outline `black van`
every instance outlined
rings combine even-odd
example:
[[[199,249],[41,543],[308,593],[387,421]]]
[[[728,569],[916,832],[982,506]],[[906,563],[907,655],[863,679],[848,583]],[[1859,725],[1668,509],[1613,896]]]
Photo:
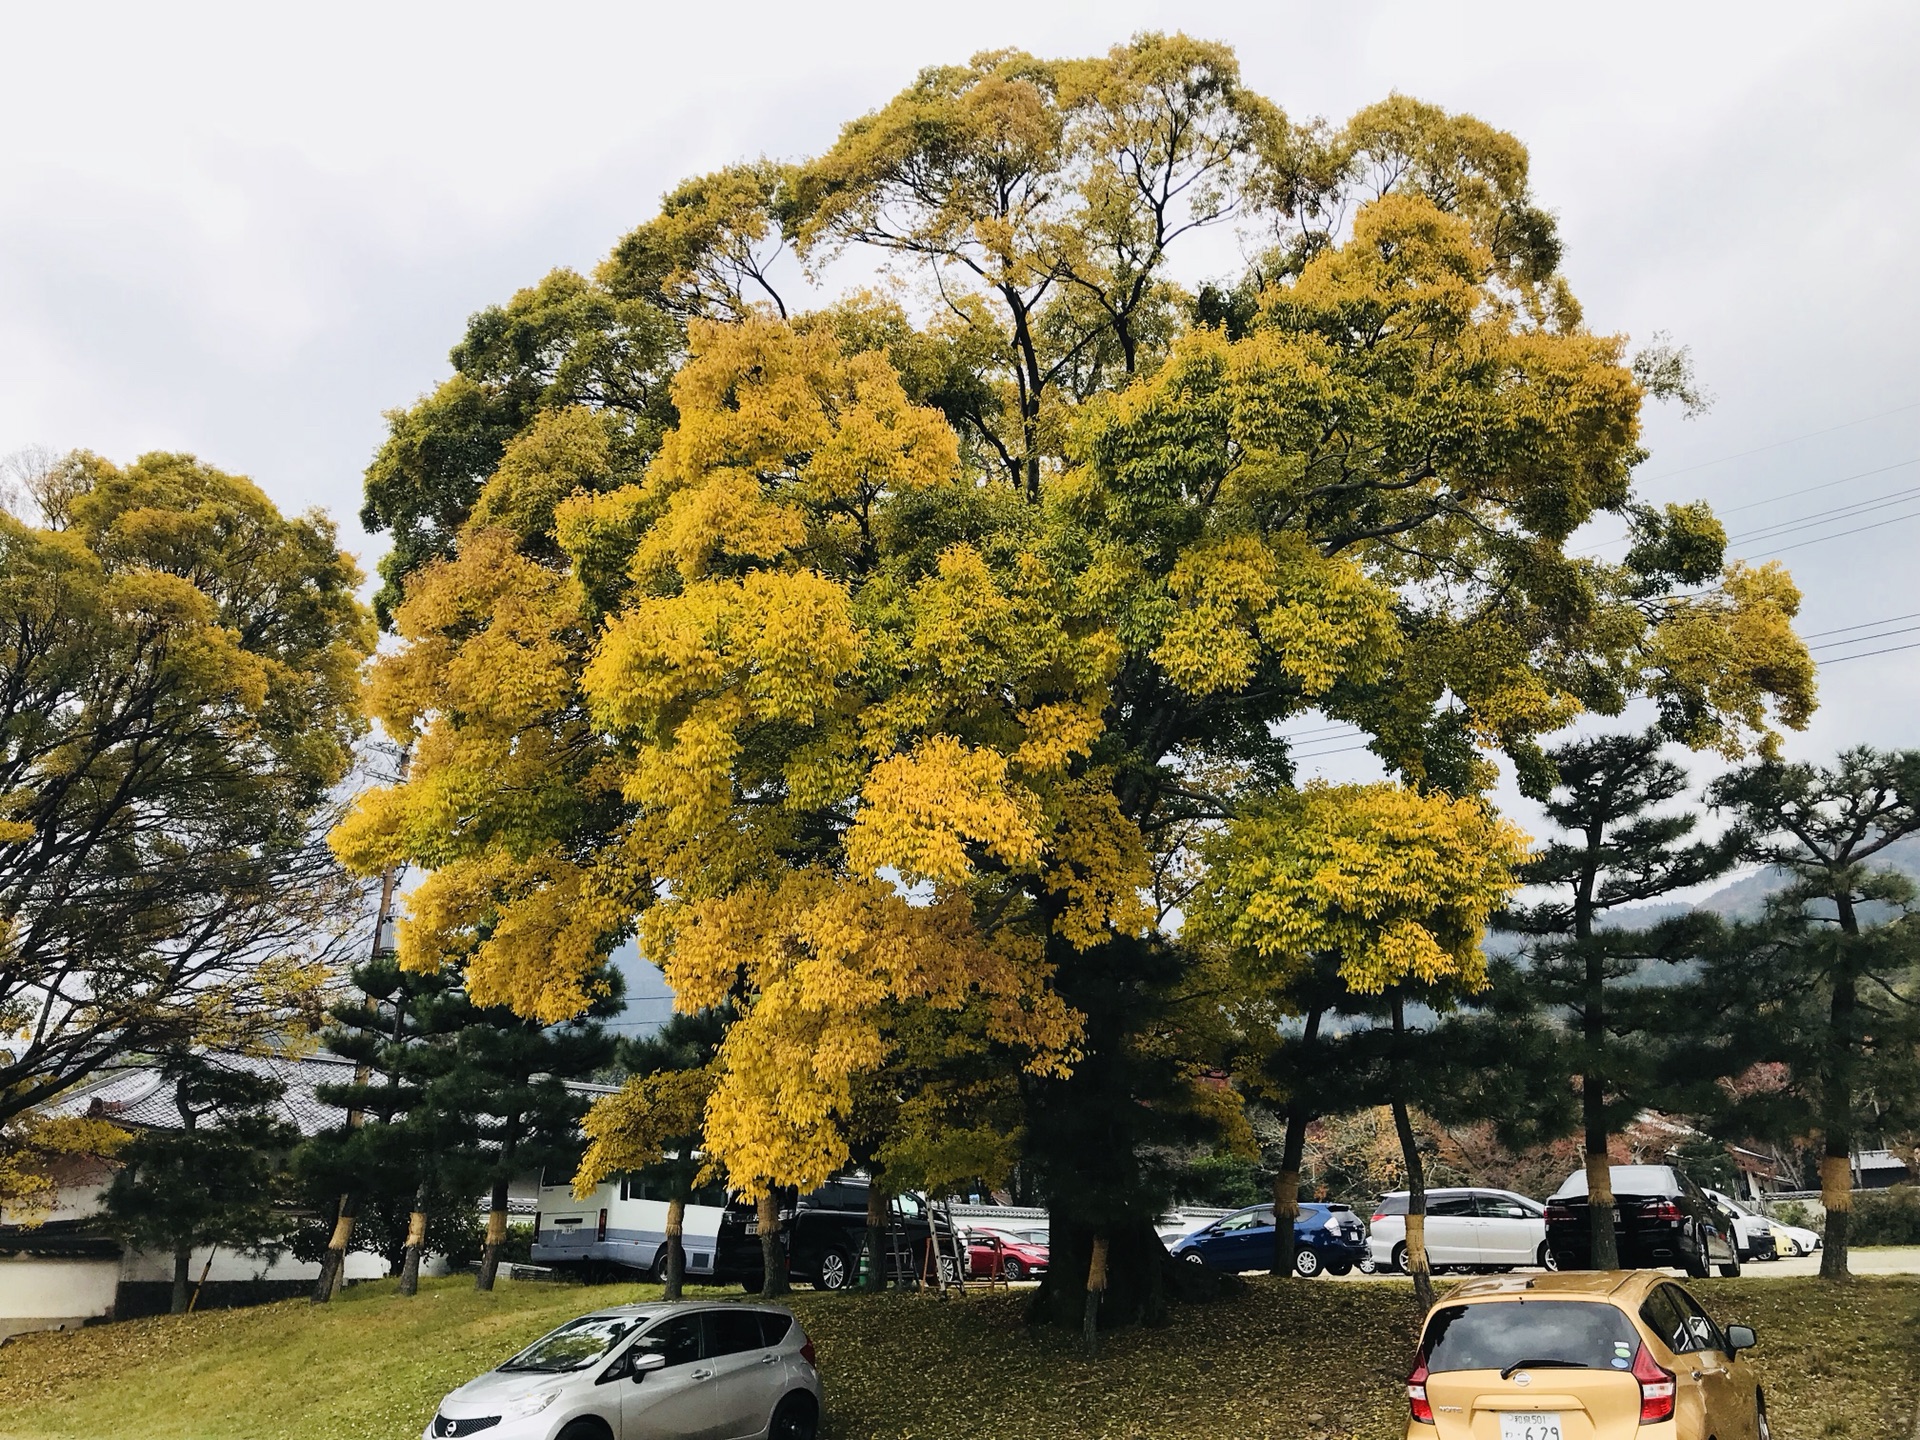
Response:
[[[853,1176],[835,1179],[781,1207],[781,1223],[788,1250],[789,1280],[829,1291],[854,1286],[866,1229],[869,1185],[865,1178]],[[716,1273],[719,1280],[739,1282],[751,1291],[762,1288],[763,1266],[755,1205],[737,1196],[730,1199],[719,1224],[716,1248]],[[920,1275],[927,1261],[928,1243],[937,1223],[943,1239],[948,1233],[945,1223],[936,1221],[922,1196],[908,1193],[896,1197],[909,1278]],[[890,1270],[898,1268],[888,1256]]]
[[[1688,1177],[1671,1165],[1617,1165],[1610,1167],[1614,1201],[1614,1226],[1618,1259],[1621,1268],[1679,1267],[1695,1278],[1705,1278],[1715,1266],[1722,1276],[1738,1276],[1741,1268],[1731,1219]],[[1549,1245],[1560,1270],[1592,1268],[1587,1179],[1584,1168],[1574,1171],[1546,1202],[1545,1218]]]

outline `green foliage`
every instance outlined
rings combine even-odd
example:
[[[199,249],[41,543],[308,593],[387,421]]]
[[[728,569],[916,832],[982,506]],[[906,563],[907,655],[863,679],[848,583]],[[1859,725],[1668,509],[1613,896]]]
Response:
[[[107,1063],[132,1053],[257,1044],[310,1012],[354,890],[316,837],[362,731],[357,673],[373,642],[373,625],[354,593],[361,577],[322,516],[283,517],[257,485],[183,455],[152,453],[123,468],[78,451],[33,478],[37,525],[0,511],[0,1034],[0,1121],[36,1107]]]
[[[222,1064],[219,1058],[176,1050],[163,1058],[158,1068],[163,1083],[172,1087],[181,1127],[144,1130],[117,1153],[118,1168],[103,1198],[107,1229],[136,1245],[173,1257],[176,1269],[175,1311],[187,1303],[179,1285],[186,1252],[209,1244],[243,1252],[273,1248],[294,1225],[286,1202],[286,1166],[298,1131],[268,1112],[284,1092],[284,1085]]]
[[[1880,1190],[1856,1192],[1852,1198],[1852,1217],[1848,1242],[1860,1245],[1920,1245],[1920,1187],[1900,1185]]]
[[[1262,1171],[1252,1160],[1230,1153],[1220,1153],[1201,1157],[1182,1167],[1174,1182],[1175,1197],[1181,1201],[1209,1206],[1236,1208],[1254,1204],[1266,1197],[1266,1185]]]

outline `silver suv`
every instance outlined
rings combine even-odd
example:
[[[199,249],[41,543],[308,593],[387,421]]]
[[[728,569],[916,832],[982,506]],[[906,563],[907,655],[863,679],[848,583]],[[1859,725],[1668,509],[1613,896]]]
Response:
[[[554,1329],[496,1368],[446,1395],[422,1440],[482,1435],[493,1440],[815,1440],[823,1397],[812,1344],[793,1315],[783,1308],[750,1304],[682,1302],[620,1306],[594,1312]]]

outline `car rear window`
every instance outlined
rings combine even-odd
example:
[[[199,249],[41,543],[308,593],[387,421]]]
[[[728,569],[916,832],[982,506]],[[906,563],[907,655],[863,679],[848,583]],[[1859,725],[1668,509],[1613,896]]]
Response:
[[[1442,1307],[1430,1318],[1421,1349],[1430,1371],[1499,1370],[1524,1362],[1531,1365],[1624,1370],[1630,1368],[1637,1340],[1628,1318],[1612,1305],[1598,1301],[1518,1300]]]

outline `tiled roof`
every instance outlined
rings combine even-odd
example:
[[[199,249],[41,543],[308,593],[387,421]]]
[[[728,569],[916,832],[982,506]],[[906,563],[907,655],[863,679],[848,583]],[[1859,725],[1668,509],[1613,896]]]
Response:
[[[51,1108],[58,1115],[96,1114],[127,1126],[158,1129],[176,1129],[181,1123],[173,1088],[155,1067],[140,1064],[105,1072],[65,1093]],[[318,1085],[350,1083],[354,1072],[353,1063],[327,1054],[300,1056],[219,1056],[216,1062],[225,1068],[278,1080],[285,1088],[282,1097],[270,1108],[305,1136],[340,1125],[345,1117],[341,1109],[321,1103],[315,1092]]]

